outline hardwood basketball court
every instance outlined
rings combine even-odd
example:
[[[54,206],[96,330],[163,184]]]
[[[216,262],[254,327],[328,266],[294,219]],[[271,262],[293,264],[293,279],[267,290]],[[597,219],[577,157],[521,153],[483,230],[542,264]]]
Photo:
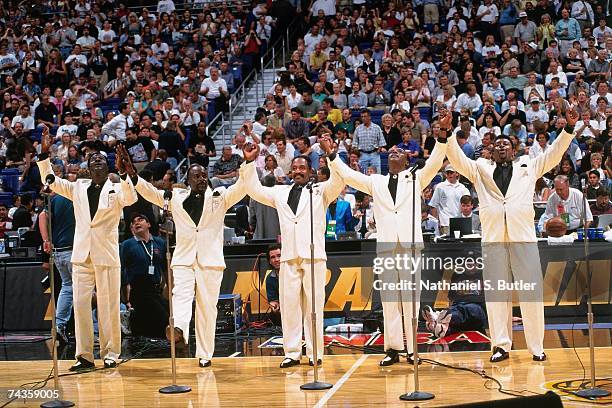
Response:
[[[75,375],[61,376],[60,383],[64,398],[75,402],[78,407],[230,407],[241,406],[292,407],[335,406],[351,407],[364,406],[442,406],[450,404],[509,398],[496,390],[496,385],[471,372],[455,370],[426,363],[421,365],[420,375],[421,389],[435,394],[435,399],[417,404],[399,401],[399,395],[413,390],[413,369],[405,361],[387,368],[377,366],[382,355],[357,353],[338,355],[326,355],[319,378],[335,385],[330,391],[302,392],[299,385],[312,380],[313,368],[305,364],[289,369],[279,369],[278,365],[282,357],[270,356],[214,358],[212,368],[201,369],[194,358],[177,359],[178,384],[192,386],[192,392],[178,395],[163,395],[158,392],[159,387],[170,384],[171,372],[170,359],[135,359],[127,361],[114,370],[101,370]],[[550,360],[542,363],[531,362],[531,355],[525,350],[512,351],[510,360],[494,365],[488,362],[489,352],[459,352],[423,353],[422,357],[452,365],[480,370],[497,379],[505,389],[527,396],[558,388],[557,384],[575,386],[582,382],[583,371],[572,348],[546,350]],[[49,373],[52,361],[2,361],[0,367],[2,388],[16,387],[26,382],[40,380]],[[609,378],[598,385],[608,389],[612,388],[612,347],[596,348],[598,378]],[[612,403],[612,399],[601,400],[596,404],[566,396],[563,404],[567,406],[596,406]],[[38,406],[41,401],[15,401],[8,406]],[[578,348],[577,352],[584,364],[588,364],[588,348]],[[65,374],[73,361],[60,361],[60,373]],[[52,379],[45,387],[52,388]],[[7,400],[4,396],[0,403],[4,404]]]

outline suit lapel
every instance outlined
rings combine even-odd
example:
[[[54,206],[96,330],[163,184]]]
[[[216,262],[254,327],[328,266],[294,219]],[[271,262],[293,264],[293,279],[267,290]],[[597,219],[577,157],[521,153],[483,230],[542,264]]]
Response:
[[[78,191],[80,201],[84,204],[83,205],[87,218],[90,223],[92,222],[91,214],[87,192],[88,189],[91,184],[91,179],[83,179],[78,181],[80,187]]]
[[[506,193],[506,197],[509,197],[513,193],[517,186],[518,183],[519,187],[523,178],[521,173],[527,170],[527,167],[521,167],[521,160],[515,160],[512,164],[512,176]],[[523,188],[526,186],[521,186]]]
[[[176,202],[172,208],[174,212],[182,212],[183,217],[194,227],[196,226],[191,217],[184,208],[183,205],[184,201],[189,197],[190,193],[190,189],[180,189],[178,195],[177,193],[175,197]]]
[[[407,199],[410,194],[412,187],[412,183],[414,182],[413,178],[407,170],[399,173],[398,176],[398,181],[396,195],[395,206],[393,207],[397,208]]]
[[[284,207],[286,212],[293,218],[297,217],[298,212],[299,214],[300,205],[302,205],[302,199],[304,194],[304,190],[302,192],[296,213],[294,214],[292,209],[288,204],[288,200],[290,192],[293,186],[293,184],[284,186],[275,187],[281,189],[281,195],[280,193],[281,201],[281,206]]]
[[[393,200],[393,199],[389,190],[388,183],[389,185],[389,174],[388,174],[384,176],[378,176],[377,178],[383,201],[384,202],[389,203],[389,206],[393,208],[394,207]],[[397,199],[397,195],[396,193],[396,197]]]
[[[502,200],[505,198],[501,191],[497,185],[494,179],[494,171],[496,167],[496,163],[492,160],[485,164],[485,171],[488,177],[487,176],[483,182],[489,183],[489,191],[500,199]]]
[[[211,188],[207,188],[205,192],[204,197],[203,209],[202,214],[198,223],[199,227],[202,223],[205,216],[206,209],[209,208],[208,202],[209,203],[213,198],[213,191]],[[214,210],[213,206],[211,204],[210,209]],[[221,199],[221,195],[217,198]]]
[[[102,187],[99,198],[98,207],[96,212],[92,220],[91,219],[92,224],[99,218],[101,210],[110,210],[108,199],[109,192],[112,188],[113,184],[108,178]],[[87,200],[89,206],[89,201],[87,198]],[[88,208],[89,212],[91,210]]]

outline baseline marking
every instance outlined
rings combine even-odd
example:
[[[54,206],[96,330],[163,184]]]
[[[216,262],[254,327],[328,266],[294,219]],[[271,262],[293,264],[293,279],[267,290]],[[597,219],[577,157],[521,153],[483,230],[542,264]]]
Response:
[[[341,387],[349,378],[352,374],[370,355],[362,355],[352,366],[336,383],[318,402],[314,407],[317,408],[323,407],[327,402]]]

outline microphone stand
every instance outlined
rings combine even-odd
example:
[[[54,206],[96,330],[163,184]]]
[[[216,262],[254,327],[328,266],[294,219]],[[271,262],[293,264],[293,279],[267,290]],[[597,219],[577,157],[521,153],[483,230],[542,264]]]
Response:
[[[172,294],[173,286],[173,275],[171,265],[170,240],[170,236],[173,232],[174,228],[174,224],[172,219],[168,214],[167,204],[164,207],[164,211],[166,235],[166,257],[168,281],[169,317],[170,335],[171,358],[172,372],[172,384],[159,389],[159,392],[163,394],[173,394],[186,393],[191,391],[191,387],[184,385],[177,385],[176,364],[175,329],[173,311],[173,298]],[[166,199],[166,203],[171,197],[172,192],[166,192],[164,195]]]
[[[587,202],[586,193],[583,193],[583,208],[582,217],[583,229],[584,249],[587,278],[587,302],[588,308],[587,312],[589,344],[590,364],[590,388],[584,388],[574,393],[576,395],[583,398],[593,399],[606,397],[610,395],[610,391],[596,387],[595,366],[595,354],[593,332],[593,327],[594,317],[592,307],[592,285],[591,287],[592,272],[590,267],[588,235],[587,234],[586,216]]]
[[[416,297],[419,293],[416,286],[416,270],[411,275],[412,288],[414,292],[411,298],[412,313],[411,320],[411,327],[413,338],[413,359],[414,381],[414,391],[411,393],[406,393],[399,396],[400,400],[409,401],[420,401],[434,399],[435,395],[431,393],[423,391],[419,391],[419,368],[418,345],[417,333],[418,323],[416,308]],[[412,215],[411,254],[413,260],[416,256],[415,232],[416,224],[416,217],[415,213],[416,203],[416,173],[418,166],[414,165],[409,170],[412,176]]]
[[[51,295],[50,300],[51,307],[52,325],[51,334],[52,332],[52,347],[53,367],[54,389],[59,392],[59,384],[58,365],[57,346],[56,342],[57,338],[56,321],[55,288],[54,265],[54,254],[52,232],[51,192],[48,184],[52,184],[55,179],[54,175],[48,175],[45,187],[41,192],[45,197],[47,214],[47,231],[51,248],[49,256],[49,269],[50,291]],[[56,399],[44,402],[39,406],[43,408],[58,408],[71,407],[76,406],[74,402],[67,400],[62,400]]]
[[[319,366],[318,359],[318,354],[317,319],[315,296],[316,294],[315,285],[314,250],[313,203],[313,195],[314,181],[310,181],[306,187],[309,191],[310,217],[310,264],[311,286],[311,326],[313,353],[314,381],[300,386],[300,389],[305,390],[324,390],[332,388],[333,384],[322,382],[318,381],[318,370]]]

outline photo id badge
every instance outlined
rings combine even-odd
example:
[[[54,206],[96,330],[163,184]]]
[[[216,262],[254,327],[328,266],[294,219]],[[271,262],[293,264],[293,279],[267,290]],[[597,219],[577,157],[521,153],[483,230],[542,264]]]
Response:
[[[154,265],[149,265],[148,270],[148,274],[150,275],[154,275],[155,269],[154,270]]]

